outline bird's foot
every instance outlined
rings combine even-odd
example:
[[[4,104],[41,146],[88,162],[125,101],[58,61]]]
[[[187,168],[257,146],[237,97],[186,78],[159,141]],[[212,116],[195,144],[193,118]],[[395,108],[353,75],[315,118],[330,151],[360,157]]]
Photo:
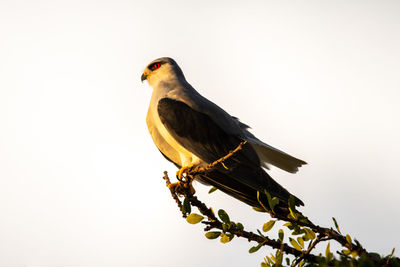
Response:
[[[186,166],[184,166],[177,171],[176,174],[178,180],[181,181],[182,181],[183,174],[186,173],[187,175],[188,171],[189,171],[193,168],[194,164],[190,164]]]
[[[195,190],[192,185],[193,177],[189,176],[188,175],[189,172],[193,170],[194,166],[194,164],[188,164],[190,165],[184,166],[176,172],[176,176],[178,180],[178,182],[169,184],[168,186],[170,190],[174,192],[180,196],[185,195],[185,192],[191,194],[192,196],[195,192]],[[183,174],[187,174],[184,177]]]
[[[192,184],[193,179],[191,179],[187,181],[179,181],[168,185],[168,188],[175,193],[180,197],[186,194],[184,193],[188,191],[191,195],[194,195],[196,191],[195,190]]]
[[[171,191],[172,192],[176,193],[179,197],[181,197],[183,193],[183,189],[182,182],[178,181],[179,182],[171,183],[169,184],[168,187]]]

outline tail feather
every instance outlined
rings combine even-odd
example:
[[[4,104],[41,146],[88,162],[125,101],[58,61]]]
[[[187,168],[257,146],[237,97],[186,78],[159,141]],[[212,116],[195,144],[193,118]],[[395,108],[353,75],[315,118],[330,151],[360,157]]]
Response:
[[[273,165],[281,169],[291,173],[296,173],[301,166],[307,164],[305,161],[296,158],[286,153],[272,147],[261,144],[252,144],[252,145],[260,159],[264,167],[268,168],[268,164]]]
[[[268,175],[265,171],[260,168],[259,174],[262,175],[263,184],[260,184],[257,188],[251,187],[237,179],[241,172],[233,171],[235,172],[222,172],[219,170],[212,170],[204,174],[196,176],[199,181],[213,186],[227,194],[251,206],[263,209],[263,206],[268,208],[269,206],[267,198],[263,191],[265,190],[273,196],[278,198],[280,201],[277,207],[281,213],[287,213],[288,200],[291,194]],[[304,204],[300,199],[294,196],[296,206],[303,206]],[[257,198],[257,192],[259,192],[259,198]],[[241,177],[245,180],[245,175]]]

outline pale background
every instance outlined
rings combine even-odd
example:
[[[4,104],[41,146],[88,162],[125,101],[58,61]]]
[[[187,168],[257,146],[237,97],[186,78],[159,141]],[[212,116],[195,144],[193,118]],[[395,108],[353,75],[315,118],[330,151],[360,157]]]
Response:
[[[296,176],[277,170],[272,171],[273,177],[307,204],[302,210],[317,223],[332,227],[331,216],[336,217],[343,231],[359,239],[368,250],[388,255],[393,247],[400,249],[399,213],[400,87],[400,1],[268,1],[121,1],[0,1],[0,6],[0,266],[258,266],[268,249],[250,255],[247,250],[253,245],[244,240],[235,239],[227,245],[204,237],[201,225],[190,225],[183,220],[161,178],[165,169],[172,173],[177,170],[162,157],[152,142],[144,121],[152,88],[139,80],[143,70],[151,60],[163,56],[173,57],[181,66],[189,82],[201,93],[254,128],[254,133],[268,143],[309,162]],[[196,184],[200,197],[216,209],[224,208],[234,220],[243,222],[252,231],[261,226],[267,218],[237,201],[218,192],[208,196],[206,187]]]

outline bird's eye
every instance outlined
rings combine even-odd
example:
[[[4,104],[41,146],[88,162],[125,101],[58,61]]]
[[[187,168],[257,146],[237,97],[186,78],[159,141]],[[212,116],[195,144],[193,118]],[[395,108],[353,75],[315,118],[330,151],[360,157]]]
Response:
[[[153,66],[153,68],[154,70],[159,68],[161,64],[159,63],[155,63]]]

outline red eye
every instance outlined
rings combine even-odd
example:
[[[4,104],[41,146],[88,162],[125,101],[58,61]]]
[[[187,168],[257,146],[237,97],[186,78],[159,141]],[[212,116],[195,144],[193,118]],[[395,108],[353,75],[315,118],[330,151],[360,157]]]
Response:
[[[157,63],[153,65],[154,70],[155,69],[158,69],[160,67],[160,63]]]

